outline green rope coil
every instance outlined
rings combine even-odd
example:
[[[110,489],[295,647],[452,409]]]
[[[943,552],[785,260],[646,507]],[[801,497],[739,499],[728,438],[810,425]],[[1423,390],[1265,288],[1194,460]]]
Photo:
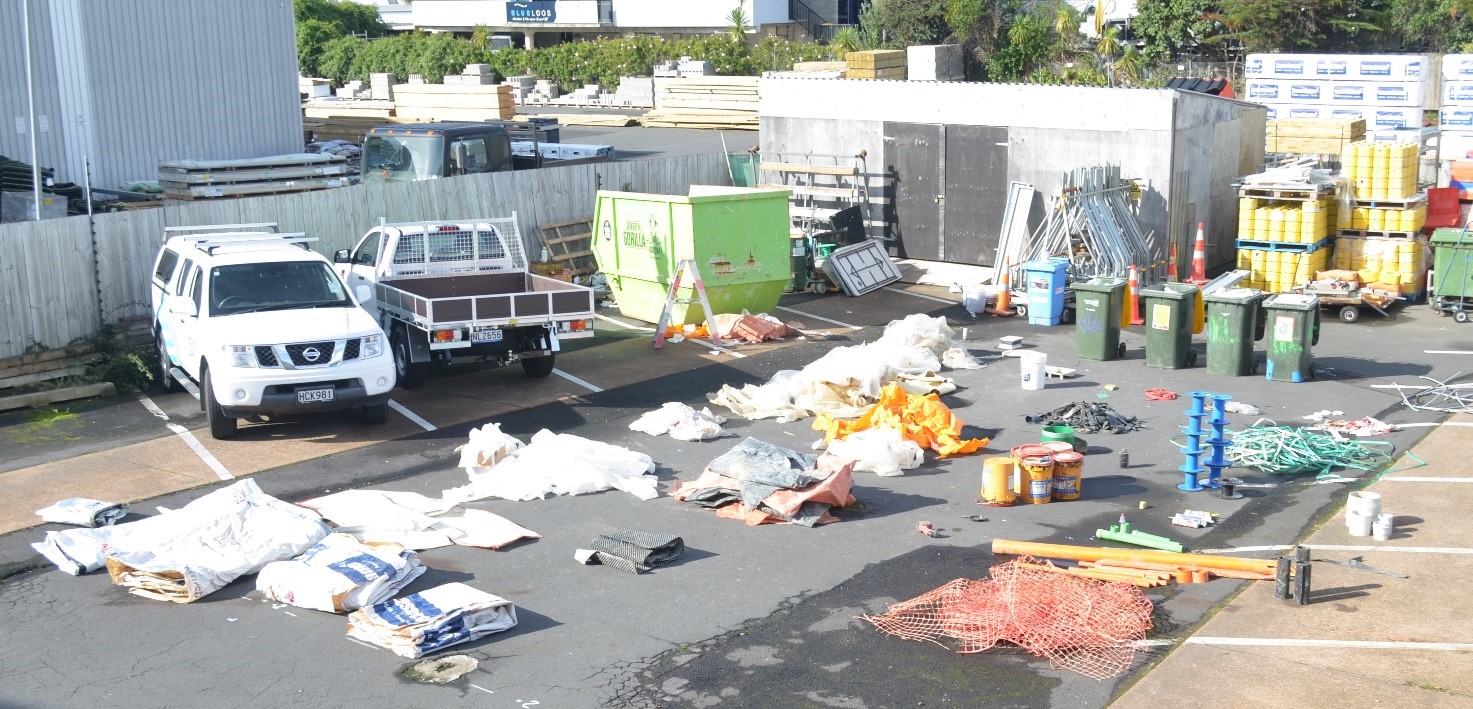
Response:
[[[1318,431],[1286,426],[1254,426],[1243,430],[1226,432],[1233,444],[1226,449],[1226,457],[1236,465],[1278,475],[1293,475],[1311,473],[1324,476],[1337,467],[1370,472],[1381,471],[1393,462],[1391,455],[1395,445],[1387,441],[1360,441],[1341,438]]]

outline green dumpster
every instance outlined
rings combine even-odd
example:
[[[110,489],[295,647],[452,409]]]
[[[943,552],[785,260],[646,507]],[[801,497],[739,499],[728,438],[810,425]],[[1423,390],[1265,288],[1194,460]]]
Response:
[[[1266,379],[1273,381],[1301,382],[1314,377],[1311,346],[1318,343],[1320,324],[1320,310],[1317,296],[1291,293],[1271,295],[1263,304],[1267,321],[1268,351],[1265,370]]]
[[[1452,314],[1456,322],[1465,323],[1473,316],[1473,232],[1465,228],[1439,228],[1434,231],[1430,241],[1434,250],[1433,273],[1433,287],[1429,289],[1429,303],[1439,315]]]
[[[1204,295],[1207,340],[1206,365],[1208,372],[1230,376],[1246,376],[1258,371],[1253,343],[1263,338],[1265,325],[1262,308],[1263,291],[1244,288],[1231,288]]]
[[[1180,283],[1161,283],[1142,288],[1140,292],[1145,312],[1146,342],[1146,365],[1156,367],[1174,369],[1195,366],[1196,354],[1190,346],[1195,317],[1195,307],[1198,289],[1195,285]]]
[[[790,278],[788,190],[692,185],[688,196],[599,191],[596,200],[593,249],[600,270],[606,275],[613,296],[624,316],[648,322],[657,323],[667,299],[669,287],[681,260],[694,260],[714,313],[766,312],[775,307]],[[671,324],[697,324],[705,319],[699,302],[673,305]],[[696,300],[694,284],[684,277],[676,300]]]
[[[1125,346],[1120,341],[1121,314],[1124,306],[1124,296],[1127,280],[1119,277],[1096,277],[1087,281],[1073,283],[1075,293],[1077,356],[1083,359],[1107,361],[1124,356]]]

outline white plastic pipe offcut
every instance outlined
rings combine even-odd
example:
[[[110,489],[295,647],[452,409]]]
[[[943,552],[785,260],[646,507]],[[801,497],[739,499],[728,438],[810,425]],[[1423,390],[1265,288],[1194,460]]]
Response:
[[[1362,537],[1370,536],[1372,532],[1373,521],[1373,517],[1357,510],[1348,510],[1346,514],[1347,525],[1351,536]]]

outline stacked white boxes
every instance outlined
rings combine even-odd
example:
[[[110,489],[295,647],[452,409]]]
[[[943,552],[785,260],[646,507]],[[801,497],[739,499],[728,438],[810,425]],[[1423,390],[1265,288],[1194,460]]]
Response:
[[[1450,54],[1443,57],[1442,68],[1442,108],[1440,114],[1440,159],[1445,160],[1459,159],[1473,155],[1473,54]]]
[[[1421,127],[1424,106],[1428,98],[1429,56],[1420,54],[1388,55],[1315,54],[1251,54],[1245,62],[1246,100],[1268,106],[1270,120],[1294,118],[1364,118],[1368,129],[1395,127]]]

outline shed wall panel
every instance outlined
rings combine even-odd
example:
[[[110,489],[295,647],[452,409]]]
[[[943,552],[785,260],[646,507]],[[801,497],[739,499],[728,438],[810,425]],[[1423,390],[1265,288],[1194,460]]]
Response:
[[[20,0],[0,1],[0,154],[15,160],[30,163],[29,118],[27,108],[27,79],[23,46],[23,8]],[[72,129],[61,107],[56,64],[53,59],[55,51],[48,22],[50,0],[30,0],[30,15],[32,74],[35,96],[35,110],[38,120],[44,116],[50,128],[45,132],[38,132],[38,163],[43,167],[61,168],[64,162],[67,131]],[[26,133],[17,131],[17,120],[25,127]]]

